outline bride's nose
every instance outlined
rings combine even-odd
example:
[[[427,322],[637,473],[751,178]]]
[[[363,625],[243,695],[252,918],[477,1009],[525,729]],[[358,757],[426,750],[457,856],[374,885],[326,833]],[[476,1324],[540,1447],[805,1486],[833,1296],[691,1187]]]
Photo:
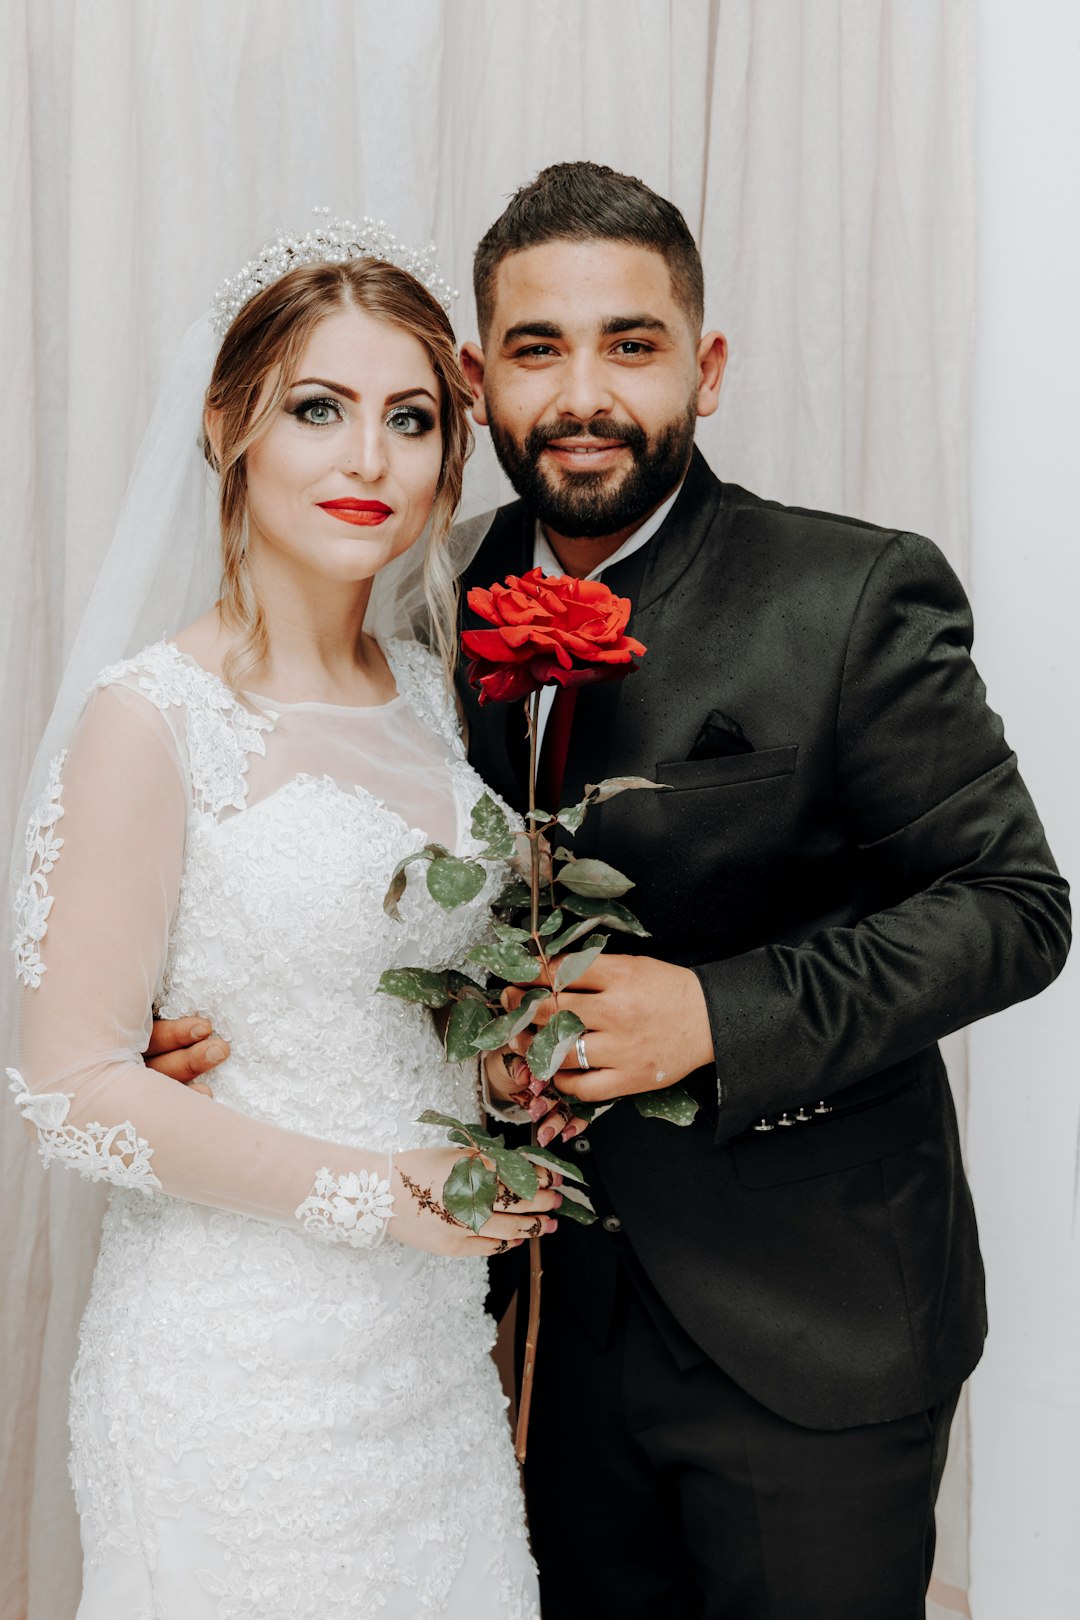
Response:
[[[342,469],[345,473],[366,483],[377,483],[387,472],[386,446],[382,421],[373,422],[360,422],[355,425],[343,447],[344,453]]]

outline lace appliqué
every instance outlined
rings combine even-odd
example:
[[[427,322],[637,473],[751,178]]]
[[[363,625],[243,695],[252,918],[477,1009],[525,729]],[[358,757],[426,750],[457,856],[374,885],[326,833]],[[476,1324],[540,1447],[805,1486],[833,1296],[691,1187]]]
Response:
[[[419,717],[447,743],[455,756],[464,760],[465,754],[460,721],[452,692],[447,689],[440,662],[430,650],[419,642],[391,639],[383,645],[399,693]]]
[[[160,1188],[160,1182],[149,1166],[153,1150],[148,1142],[138,1136],[130,1121],[108,1127],[92,1121],[82,1130],[68,1123],[71,1100],[65,1093],[32,1093],[19,1072],[9,1068],[7,1074],[21,1114],[37,1129],[40,1156],[45,1165],[56,1159],[76,1170],[86,1179],[107,1181],[117,1186],[149,1193]]]
[[[381,1241],[393,1212],[393,1198],[388,1179],[380,1179],[376,1173],[363,1170],[336,1177],[325,1167],[317,1175],[312,1194],[299,1205],[295,1213],[306,1230],[332,1241],[343,1241],[357,1248],[372,1248]]]
[[[66,750],[52,760],[48,780],[39,802],[29,819],[26,835],[26,869],[14,900],[14,949],[18,979],[27,987],[37,988],[46,969],[38,949],[45,936],[53,899],[48,893],[47,881],[64,841],[54,830],[57,822],[63,817],[61,773],[66,756]]]
[[[266,754],[265,732],[273,729],[274,719],[248,709],[223,681],[190,659],[172,644],[164,641],[147,648],[135,658],[103,670],[94,684],[99,687],[132,681],[159,710],[183,706],[186,715],[188,764],[195,804],[216,819],[227,808],[243,810],[247,797],[246,764],[250,754]]]

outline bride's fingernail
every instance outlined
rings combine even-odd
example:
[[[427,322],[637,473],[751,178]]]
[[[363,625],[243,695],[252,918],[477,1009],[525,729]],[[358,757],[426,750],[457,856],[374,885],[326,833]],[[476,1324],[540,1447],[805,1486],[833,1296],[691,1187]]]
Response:
[[[547,1127],[538,1132],[537,1141],[539,1146],[546,1147],[552,1139],[554,1132]]]
[[[191,1026],[190,1034],[195,1039],[203,1039],[211,1034],[211,1026],[205,1022],[197,1022]]]

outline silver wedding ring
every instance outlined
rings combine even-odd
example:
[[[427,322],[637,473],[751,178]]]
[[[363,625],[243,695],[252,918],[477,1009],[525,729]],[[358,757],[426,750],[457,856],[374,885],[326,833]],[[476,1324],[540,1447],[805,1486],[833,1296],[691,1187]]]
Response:
[[[579,1035],[576,1039],[575,1048],[578,1066],[580,1070],[588,1070],[590,1066],[587,1055],[584,1035]]]

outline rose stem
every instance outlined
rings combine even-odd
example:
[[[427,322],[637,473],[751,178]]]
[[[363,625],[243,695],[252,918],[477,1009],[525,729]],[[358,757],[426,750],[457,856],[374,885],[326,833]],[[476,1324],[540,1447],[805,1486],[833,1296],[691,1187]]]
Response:
[[[542,1272],[539,1236],[529,1238],[530,1278],[528,1323],[515,1440],[515,1454],[520,1465],[525,1460],[539,1326],[541,1281]],[[538,940],[540,866],[539,831],[531,814],[527,828],[530,841],[530,860],[531,932]],[[537,741],[540,693],[538,688],[526,703],[529,724],[530,746],[528,795],[530,813],[536,809]],[[531,1135],[533,1146],[537,1145],[539,1123],[534,1120]]]

